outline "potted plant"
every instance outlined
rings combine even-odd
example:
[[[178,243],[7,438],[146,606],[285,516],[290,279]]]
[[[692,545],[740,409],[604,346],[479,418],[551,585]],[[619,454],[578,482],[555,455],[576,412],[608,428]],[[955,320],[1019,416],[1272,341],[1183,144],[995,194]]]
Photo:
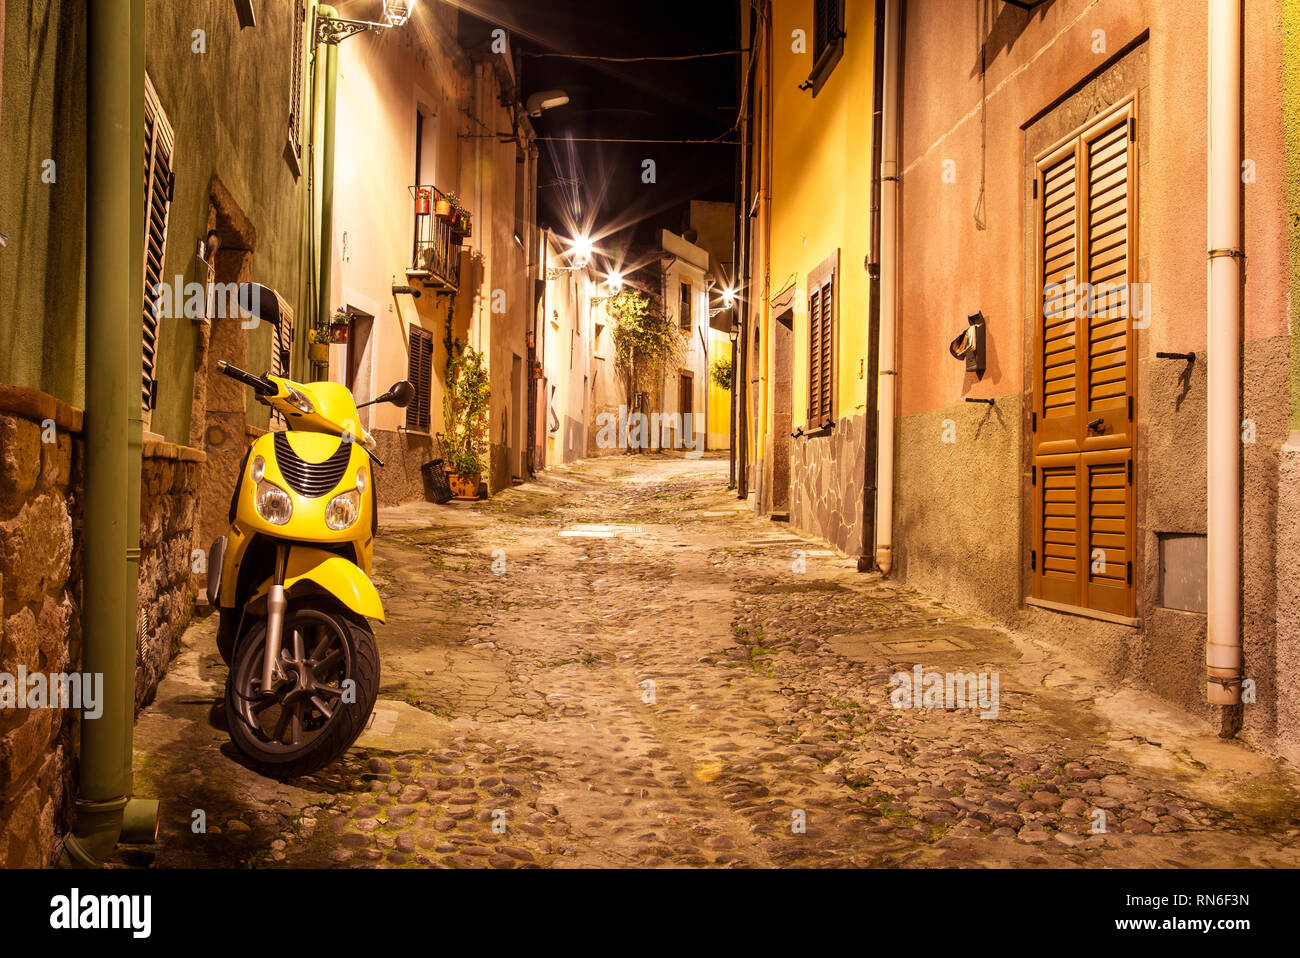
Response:
[[[456,211],[460,208],[460,202],[458,196],[454,193],[448,193],[446,194],[441,194],[436,205],[436,215],[443,220],[452,220]]]
[[[430,213],[431,190],[427,187],[418,187],[416,193],[416,216],[426,216]]]
[[[327,329],[319,328],[312,328],[309,349],[309,358],[312,362],[327,363],[329,358],[329,346],[332,340],[331,334]]]
[[[445,429],[443,455],[451,489],[458,499],[477,499],[483,471],[487,467],[484,458],[489,413],[490,381],[482,353],[467,346],[450,356],[446,369],[446,384],[443,398]]]
[[[334,312],[330,326],[331,342],[337,344],[346,344],[348,340],[348,333],[351,321],[351,317],[347,310],[341,307]]]

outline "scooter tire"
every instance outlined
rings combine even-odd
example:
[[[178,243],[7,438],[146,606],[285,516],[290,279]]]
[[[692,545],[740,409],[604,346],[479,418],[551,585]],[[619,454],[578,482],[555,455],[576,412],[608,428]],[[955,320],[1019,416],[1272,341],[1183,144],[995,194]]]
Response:
[[[227,681],[225,698],[228,729],[232,742],[244,757],[249,767],[266,776],[283,780],[309,774],[334,762],[348,750],[363,730],[373,709],[378,694],[380,671],[376,641],[367,622],[340,607],[314,600],[292,602],[286,613],[286,636],[292,622],[306,618],[329,619],[348,648],[351,674],[344,677],[355,680],[356,702],[337,704],[333,715],[318,734],[298,748],[273,747],[245,721],[243,706],[249,702],[247,684],[242,696],[238,686],[242,677],[260,674],[265,622],[260,622],[239,641]]]

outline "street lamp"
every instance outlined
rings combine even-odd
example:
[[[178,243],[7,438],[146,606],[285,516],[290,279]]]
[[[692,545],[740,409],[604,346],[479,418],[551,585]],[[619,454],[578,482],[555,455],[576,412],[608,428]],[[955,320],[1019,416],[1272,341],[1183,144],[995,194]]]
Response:
[[[319,7],[314,8],[315,25],[314,30],[314,39],[317,44],[337,44],[348,37],[359,33],[373,30],[377,31],[402,26],[409,20],[415,6],[416,0],[383,0],[382,11],[382,21],[369,21],[340,18],[321,12]]]
[[[624,280],[622,274],[616,270],[610,273],[607,282],[611,291],[615,296],[622,291]]]
[[[592,242],[588,236],[583,235],[574,239],[571,246],[571,251],[574,256],[575,265],[581,268],[589,264],[593,250]]]
[[[734,304],[734,290],[730,287],[726,287],[723,292],[723,300],[725,308],[730,309]],[[733,343],[734,341],[734,333],[733,335]]]

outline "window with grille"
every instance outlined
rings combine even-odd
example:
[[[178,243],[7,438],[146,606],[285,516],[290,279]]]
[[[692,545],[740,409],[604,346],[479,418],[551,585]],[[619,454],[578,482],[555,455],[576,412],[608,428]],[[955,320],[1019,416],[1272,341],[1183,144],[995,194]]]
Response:
[[[808,291],[808,403],[807,425],[811,430],[833,425],[835,417],[834,402],[836,373],[835,362],[835,350],[837,307],[836,283],[838,274],[838,251],[809,276]]]
[[[1034,598],[1126,617],[1135,616],[1134,408],[1136,392],[1136,333],[1129,304],[1136,271],[1136,118],[1132,99],[1116,105],[1036,158],[1033,182],[1036,298],[1041,308],[1034,320],[1034,399],[1031,416],[1032,447],[1033,531],[1030,560]]]
[[[289,151],[292,155],[297,171],[301,171],[302,147],[303,80],[304,66],[304,36],[306,25],[306,7],[305,0],[293,0],[293,21],[291,35],[291,70],[288,127]]]
[[[406,410],[406,426],[408,430],[429,431],[431,419],[432,362],[434,342],[432,334],[419,326],[411,325],[409,329],[408,380],[414,388],[414,397]]]
[[[808,78],[807,83],[815,97],[818,93],[843,55],[845,34],[845,0],[813,0],[813,68]]]
[[[157,286],[163,281],[168,221],[174,186],[173,161],[174,143],[173,132],[150,78],[145,74],[144,210],[143,307],[142,406],[145,429],[151,426],[151,411],[156,403],[159,321],[155,302]]]
[[[688,332],[692,329],[692,311],[691,306],[692,288],[690,283],[682,282],[680,288],[679,327],[681,331]]]

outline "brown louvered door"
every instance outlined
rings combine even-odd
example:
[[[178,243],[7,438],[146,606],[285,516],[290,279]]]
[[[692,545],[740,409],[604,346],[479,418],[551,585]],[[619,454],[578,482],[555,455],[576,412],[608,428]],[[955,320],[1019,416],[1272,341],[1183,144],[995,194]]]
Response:
[[[406,411],[406,425],[409,430],[428,431],[431,421],[431,397],[433,341],[432,334],[420,327],[412,325],[409,330],[408,378],[414,389],[414,396]]]
[[[809,428],[816,428],[819,424],[819,413],[821,402],[823,365],[822,356],[822,345],[823,341],[821,300],[820,291],[814,286],[809,292],[809,367],[809,388],[807,422]]]
[[[1037,159],[1035,208],[1037,289],[1041,304],[1034,341],[1032,594],[1038,598],[1124,616],[1135,615],[1133,454],[1136,340],[1128,294],[1135,275],[1133,103],[1127,100]]]

